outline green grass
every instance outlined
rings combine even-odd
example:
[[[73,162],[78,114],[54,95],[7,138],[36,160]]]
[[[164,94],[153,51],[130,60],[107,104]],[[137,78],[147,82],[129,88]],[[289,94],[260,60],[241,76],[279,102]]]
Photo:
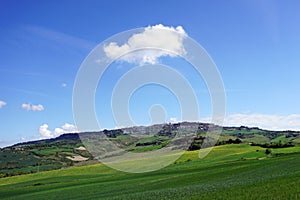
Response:
[[[136,138],[130,135],[120,135],[115,138],[110,138],[110,140],[123,146],[124,147],[132,146],[137,140]]]
[[[300,144],[300,137],[299,137],[295,139],[294,138],[293,142]]]
[[[272,149],[272,153],[275,154],[281,154],[296,153],[300,153],[300,146],[294,146],[296,147],[282,148],[278,148]]]
[[[281,142],[279,141],[286,143],[291,141],[295,138],[293,137],[286,138],[284,134],[283,136],[280,136],[272,140],[271,141],[271,142],[276,143]]]
[[[263,135],[254,134],[254,136],[249,138],[244,139],[241,141],[248,143],[253,142],[251,143],[262,144],[269,143],[270,141],[271,140],[267,137]]]
[[[29,173],[41,170],[48,170],[60,168],[68,166],[79,165],[86,165],[96,161],[91,154],[87,151],[76,150],[76,148],[83,145],[78,135],[74,134],[66,134],[57,138],[49,140],[44,140],[15,145],[11,147],[0,149],[0,177],[12,176],[24,173]],[[173,130],[171,126],[162,124],[149,127],[150,132],[154,134],[144,135],[146,137],[135,137],[131,134],[123,134],[118,130],[111,130],[112,136],[110,140],[122,149],[136,153],[147,152],[159,149],[167,145],[173,137],[175,133],[186,134],[190,134],[196,132],[197,128],[194,123],[189,126],[184,126],[183,129]],[[279,143],[280,140],[284,145],[291,141],[293,145],[300,145],[300,139],[299,132],[280,132],[263,130],[255,128],[239,127],[224,127],[223,131],[218,139],[218,145],[233,143],[229,141],[240,139],[244,144],[253,143],[263,145],[272,143]],[[72,161],[66,157],[71,156],[75,156],[80,155],[84,157],[89,158],[88,162],[82,162]],[[198,136],[190,149],[197,149],[201,145],[203,137]],[[98,132],[93,133],[83,133],[83,135],[89,135],[90,139],[89,141],[97,140]],[[201,136],[211,138],[214,132],[205,133],[198,131]],[[133,128],[130,132],[135,132],[140,129]],[[91,146],[98,146],[97,141],[95,144],[91,142]],[[180,142],[175,139],[174,144]],[[286,138],[286,136],[294,136],[292,137]],[[167,131],[172,129],[171,133]]]
[[[144,146],[137,148],[136,148],[130,151],[136,153],[150,151],[157,150],[162,148],[162,145],[147,145],[149,146]]]
[[[68,168],[64,169],[19,176],[4,178],[0,178],[0,193],[1,199],[295,199],[300,198],[300,147],[277,149],[272,149],[272,153],[288,153],[281,156],[275,156],[267,159],[264,153],[265,149],[259,147],[242,144],[243,145],[227,145],[215,147],[209,155],[203,159],[198,158],[199,151],[187,152],[173,164],[165,168],[153,172],[137,174],[133,174],[117,171],[100,164]]]

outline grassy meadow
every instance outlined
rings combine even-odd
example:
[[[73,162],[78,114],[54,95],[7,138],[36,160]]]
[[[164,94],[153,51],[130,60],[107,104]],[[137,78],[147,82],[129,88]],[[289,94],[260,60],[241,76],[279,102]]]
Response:
[[[24,175],[2,178],[0,180],[0,199],[53,199],[300,199],[300,147],[271,149],[272,154],[266,155],[265,153],[266,149],[258,146],[251,146],[247,144],[230,144],[230,145],[215,146],[209,155],[203,159],[198,158],[199,151],[188,151],[174,163],[165,168],[152,172],[136,174],[122,172],[109,168],[104,165],[100,164],[73,167]]]

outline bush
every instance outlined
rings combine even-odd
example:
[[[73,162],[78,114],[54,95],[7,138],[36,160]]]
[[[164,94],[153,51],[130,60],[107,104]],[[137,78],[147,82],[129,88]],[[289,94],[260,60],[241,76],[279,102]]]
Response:
[[[271,149],[267,148],[265,152],[266,155],[268,155],[272,153]]]

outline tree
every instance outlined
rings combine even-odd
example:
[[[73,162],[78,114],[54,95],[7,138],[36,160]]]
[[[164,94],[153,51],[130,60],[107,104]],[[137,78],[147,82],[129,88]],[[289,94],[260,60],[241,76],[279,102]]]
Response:
[[[267,148],[265,152],[266,156],[267,155],[271,154],[271,149]]]

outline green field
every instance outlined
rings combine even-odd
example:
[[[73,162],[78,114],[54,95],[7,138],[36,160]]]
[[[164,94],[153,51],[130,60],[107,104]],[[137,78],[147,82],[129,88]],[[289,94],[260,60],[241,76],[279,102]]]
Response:
[[[215,147],[209,155],[203,159],[198,158],[199,151],[188,151],[172,165],[157,171],[147,173],[133,174],[118,171],[109,168],[101,164],[68,168],[25,175],[3,178],[0,179],[0,198],[3,199],[300,199],[300,146],[290,148],[272,149],[272,155],[266,156],[265,149],[257,146],[250,146],[246,144],[233,144],[231,145],[224,145]]]
[[[148,126],[143,126],[131,127],[122,129],[106,130],[95,132],[77,133],[63,134],[56,138],[22,143],[8,147],[0,148],[0,177],[6,177],[64,168],[74,166],[90,165],[98,162],[94,156],[93,149],[103,151],[102,153],[98,152],[96,154],[100,154],[109,159],[111,155],[105,151],[99,149],[98,136],[105,135],[115,146],[132,153],[140,153],[160,150],[170,144],[175,144],[176,148],[183,148],[185,143],[178,139],[173,140],[176,135],[184,135],[188,134],[190,138],[190,146],[183,149],[192,150],[199,150],[205,140],[210,141],[215,133],[214,131],[220,129],[221,127],[211,124],[192,122],[182,122],[173,124],[159,124]],[[243,126],[239,127],[223,127],[219,138],[216,144],[210,145],[247,144],[268,148],[278,148],[295,147],[300,145],[300,132],[292,131],[275,131],[265,130],[254,127],[248,127]],[[147,163],[153,164],[155,162],[147,160]],[[138,164],[133,162],[132,165],[140,167]]]

